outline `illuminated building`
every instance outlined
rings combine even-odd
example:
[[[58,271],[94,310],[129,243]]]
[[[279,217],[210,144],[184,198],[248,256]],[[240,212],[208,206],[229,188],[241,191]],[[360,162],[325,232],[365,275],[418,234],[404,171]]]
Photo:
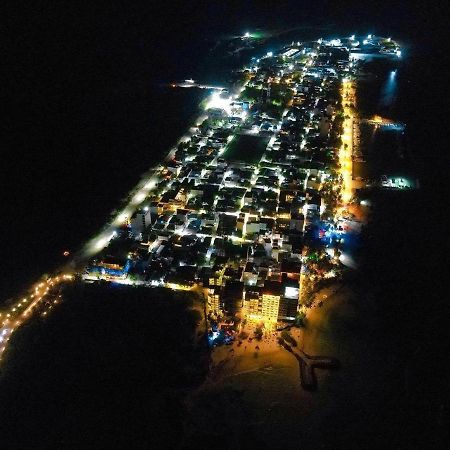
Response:
[[[97,273],[106,276],[114,278],[122,278],[126,277],[131,265],[131,260],[127,259],[116,258],[111,256],[107,256],[98,261],[94,260],[92,265],[88,269],[89,272]]]
[[[280,282],[274,281],[266,281],[262,293],[261,316],[263,320],[270,322],[277,322],[278,318],[278,314],[279,308],[282,292],[282,286]]]

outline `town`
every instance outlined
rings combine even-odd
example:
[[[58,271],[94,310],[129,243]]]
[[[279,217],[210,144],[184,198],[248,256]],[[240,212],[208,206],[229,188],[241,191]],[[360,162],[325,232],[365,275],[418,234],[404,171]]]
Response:
[[[358,52],[374,52],[397,59],[402,55],[399,46],[389,38],[380,38],[370,35],[360,41],[354,35],[346,38],[292,43],[275,52],[271,51],[259,58],[254,57],[248,66],[238,72],[236,82],[227,89],[214,87],[204,106],[204,113],[163,162],[149,171],[149,175],[130,196],[129,204],[83,251],[82,269],[69,270],[34,287],[31,294],[2,314],[2,353],[11,334],[35,308],[45,315],[59,300],[59,284],[78,276],[86,283],[108,282],[128,285],[156,287],[197,292],[204,300],[210,327],[210,342],[214,344],[234,339],[217,324],[237,324],[247,322],[272,330],[283,324],[301,324],[317,290],[340,276],[344,267],[353,263],[346,252],[344,235],[350,231],[359,230],[362,224],[352,211],[356,191],[370,181],[354,176],[353,163],[361,160],[359,145],[359,121],[356,108],[355,81],[359,65]],[[379,180],[380,186],[408,188],[407,182],[384,179]],[[179,88],[193,86],[207,88],[187,79]],[[375,119],[376,126],[392,125]],[[247,32],[242,39],[252,39]]]
[[[180,142],[167,163],[157,168],[155,185],[132,216],[122,216],[123,221],[106,248],[91,261],[82,277],[86,281],[108,280],[118,283],[157,286],[178,289],[203,291],[211,319],[264,321],[266,327],[296,320],[302,307],[307,306],[315,285],[321,280],[338,276],[341,265],[339,259],[341,238],[351,217],[344,207],[351,199],[353,186],[351,169],[354,96],[353,80],[357,67],[352,61],[349,49],[355,38],[350,36],[347,42],[337,40],[293,43],[276,53],[269,52],[240,72],[240,85],[235,89],[214,90],[205,107],[205,114],[187,137]]]

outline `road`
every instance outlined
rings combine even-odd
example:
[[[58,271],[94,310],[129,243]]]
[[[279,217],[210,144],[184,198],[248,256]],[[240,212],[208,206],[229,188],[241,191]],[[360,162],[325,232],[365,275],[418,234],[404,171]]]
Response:
[[[33,312],[43,305],[46,300],[49,300],[51,290],[65,283],[72,281],[74,278],[73,274],[65,273],[46,280],[35,285],[30,289],[29,294],[7,308],[0,313],[1,326],[0,327],[0,361],[12,334],[23,322],[31,316]],[[48,311],[44,310],[41,315],[46,315]],[[58,302],[56,298],[51,302],[54,304]],[[51,305],[46,309],[53,307]]]

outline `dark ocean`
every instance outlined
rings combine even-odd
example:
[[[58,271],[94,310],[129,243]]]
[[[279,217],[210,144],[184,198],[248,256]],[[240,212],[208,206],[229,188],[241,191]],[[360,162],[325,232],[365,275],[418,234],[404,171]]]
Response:
[[[189,78],[212,83],[225,81],[230,70],[248,60],[250,53],[238,57],[223,56],[217,49],[232,36],[255,30],[272,33],[273,37],[264,44],[267,48],[256,49],[254,55],[294,39],[308,39],[331,33],[384,33],[405,41],[412,58],[399,78],[399,96],[402,106],[395,114],[406,121],[419,107],[408,103],[413,96],[417,103],[416,89],[423,83],[424,68],[419,63],[427,48],[415,46],[418,32],[410,25],[422,21],[418,11],[401,6],[382,11],[376,6],[353,8],[351,17],[335,5],[327,2],[281,2],[250,2],[169,2],[163,6],[154,3],[91,5],[79,8],[73,4],[36,2],[29,4],[11,3],[4,17],[6,33],[3,64],[7,71],[1,90],[7,113],[2,124],[6,137],[3,142],[0,180],[3,218],[0,244],[3,266],[0,276],[1,300],[20,292],[27,283],[61,263],[64,249],[74,251],[105,222],[109,213],[136,183],[140,175],[161,158],[189,125],[205,92],[197,90],[168,89],[164,85],[175,80]]]

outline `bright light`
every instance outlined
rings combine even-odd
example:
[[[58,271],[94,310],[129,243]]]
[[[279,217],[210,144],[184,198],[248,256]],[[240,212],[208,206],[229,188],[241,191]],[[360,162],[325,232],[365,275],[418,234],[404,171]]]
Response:
[[[104,248],[108,242],[109,241],[105,238],[102,238],[98,240],[95,246],[96,249],[100,250]]]
[[[269,51],[271,52],[267,52],[266,56],[268,57],[272,57],[273,56],[273,52]]]
[[[207,110],[213,108],[221,109],[225,111],[228,115],[231,115],[231,103],[232,99],[230,98],[222,98],[219,92],[215,91],[214,91],[209,100],[205,108],[205,110]]]
[[[354,34],[350,36],[350,40],[354,40],[355,39],[355,35]]]
[[[250,33],[248,32],[247,31],[244,35],[245,38],[249,38],[250,37]]]
[[[396,53],[397,57],[401,57],[401,50],[397,50]]]
[[[145,200],[146,195],[145,192],[140,192],[136,194],[133,199],[133,203],[138,204]]]
[[[299,293],[299,289],[295,287],[286,287],[285,290],[285,297],[287,298],[294,299],[298,298]]]
[[[367,37],[367,39],[370,39],[368,40],[372,39],[372,34],[369,34]]]

